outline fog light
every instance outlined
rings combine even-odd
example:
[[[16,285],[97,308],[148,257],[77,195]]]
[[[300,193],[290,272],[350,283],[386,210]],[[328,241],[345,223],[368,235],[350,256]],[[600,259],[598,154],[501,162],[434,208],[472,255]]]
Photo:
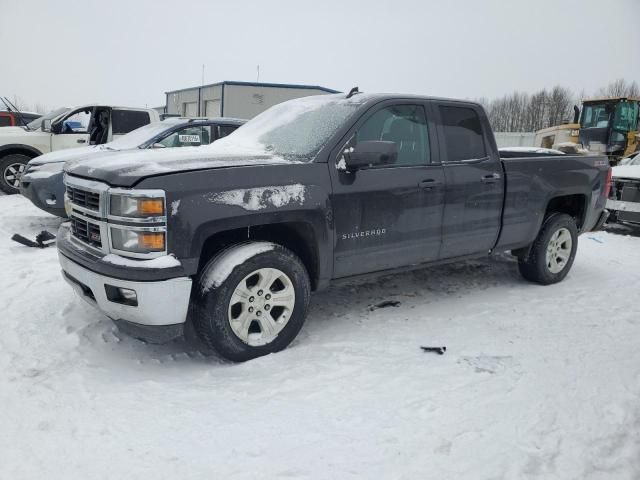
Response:
[[[112,302],[121,304],[129,306],[138,306],[137,295],[136,291],[131,289],[121,287],[117,287],[110,285],[105,285],[105,292],[108,300]]]

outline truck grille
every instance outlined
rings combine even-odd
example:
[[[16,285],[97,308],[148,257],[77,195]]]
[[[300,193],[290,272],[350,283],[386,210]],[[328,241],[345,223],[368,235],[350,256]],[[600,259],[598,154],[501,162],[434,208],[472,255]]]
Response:
[[[83,242],[97,248],[102,248],[102,240],[99,225],[71,216],[70,218],[72,234],[74,236]]]
[[[100,198],[100,194],[86,190],[83,190],[76,187],[72,187],[67,185],[66,189],[67,195],[71,203],[78,206],[83,207],[87,209],[95,211],[99,211]]]

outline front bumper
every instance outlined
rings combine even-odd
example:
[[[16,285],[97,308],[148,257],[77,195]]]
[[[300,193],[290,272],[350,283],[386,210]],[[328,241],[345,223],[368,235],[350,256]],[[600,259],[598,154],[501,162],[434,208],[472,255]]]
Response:
[[[174,326],[184,324],[187,317],[192,281],[187,277],[172,278],[167,280],[143,282],[124,280],[102,275],[87,269],[68,258],[63,253],[59,252],[59,260],[64,278],[85,301],[97,308],[117,323],[124,322],[142,327]],[[137,299],[137,306],[124,304],[120,299],[109,298],[107,289],[112,289],[123,288],[135,291]]]
[[[54,215],[65,218],[67,217],[64,207],[64,197],[65,189],[63,181],[63,172],[53,173],[48,176],[39,176],[39,171],[31,173],[27,172],[22,176],[20,184],[20,190],[21,194],[30,200],[34,205],[43,210]]]
[[[640,213],[640,203],[636,202],[623,201],[608,199],[606,206],[607,210],[626,212]]]
[[[617,222],[640,224],[640,202],[617,200],[608,199],[607,204],[607,209],[611,211],[613,216]]]

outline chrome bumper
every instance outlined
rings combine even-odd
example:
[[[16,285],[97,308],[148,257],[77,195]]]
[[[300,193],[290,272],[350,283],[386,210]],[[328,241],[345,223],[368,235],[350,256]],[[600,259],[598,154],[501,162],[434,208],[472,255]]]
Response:
[[[186,321],[191,289],[192,280],[187,277],[183,277],[160,281],[142,282],[130,281],[104,276],[89,270],[77,264],[59,252],[59,260],[63,273],[64,278],[85,301],[97,308],[113,320],[122,320],[141,325],[156,326],[182,324]],[[137,306],[128,305],[111,300],[107,296],[105,286],[135,290],[137,297]]]

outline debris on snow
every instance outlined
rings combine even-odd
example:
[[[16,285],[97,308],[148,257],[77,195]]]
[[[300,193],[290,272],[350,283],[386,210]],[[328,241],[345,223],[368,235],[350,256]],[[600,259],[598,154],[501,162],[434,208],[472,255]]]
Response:
[[[11,239],[16,242],[29,247],[41,248],[45,248],[54,244],[55,242],[56,236],[45,230],[43,230],[36,236],[35,241],[31,241],[31,240],[19,234],[14,234]]]
[[[446,352],[447,348],[446,346],[438,347],[432,347],[422,346],[420,347],[423,351],[428,352],[437,353],[438,355],[442,355]]]
[[[392,300],[387,300],[371,306],[370,309],[371,311],[382,308],[392,307],[396,307],[400,306],[401,302],[400,301]]]

